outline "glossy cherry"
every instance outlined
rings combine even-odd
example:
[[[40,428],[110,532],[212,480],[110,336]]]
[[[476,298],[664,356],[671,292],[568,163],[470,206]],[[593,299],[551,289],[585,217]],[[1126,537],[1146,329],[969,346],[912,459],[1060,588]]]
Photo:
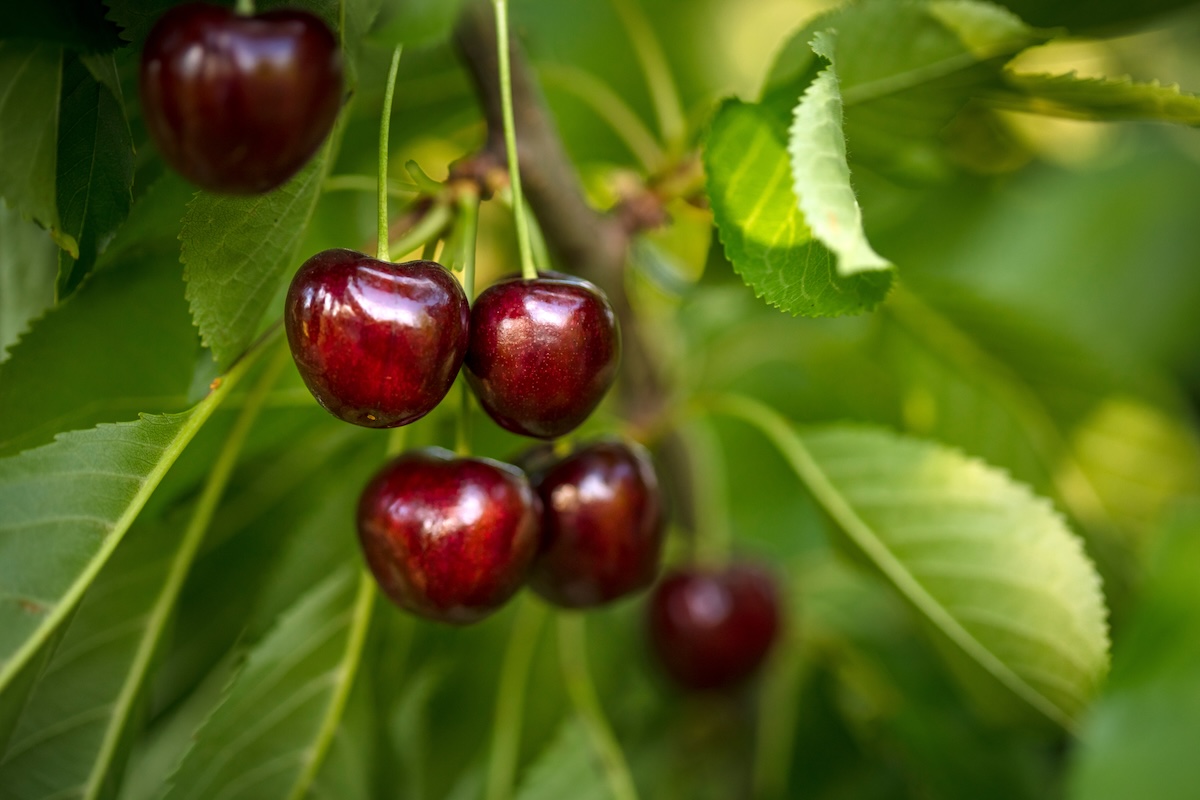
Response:
[[[258,194],[280,186],[311,158],[331,130],[342,102],[343,58],[335,36],[320,18],[300,10],[272,10],[253,16],[240,16],[228,8],[191,2],[168,10],[156,23],[146,42],[141,61],[140,97],[148,132],[168,164],[189,180],[209,191],[232,194]]]
[[[665,525],[657,478],[648,453],[640,445],[618,441],[602,441],[583,447],[551,467],[535,481],[543,507],[541,549],[530,579],[531,588],[553,604],[573,608],[599,606],[649,586],[657,575]]]
[[[358,534],[368,565],[384,592],[400,607],[435,621],[459,624],[475,622],[499,608],[522,586],[537,549],[539,502],[523,473],[515,467],[486,459],[462,458],[437,448],[405,453],[382,468],[363,490],[358,509]]]
[[[449,391],[463,361],[468,341],[469,306],[459,283],[445,268],[430,260],[391,264],[351,250],[333,249],[314,254],[295,274],[286,298],[284,320],[291,351],[302,378],[319,403],[342,420],[373,428],[395,427],[415,421],[433,409]]]
[[[781,616],[779,593],[769,573],[753,565],[735,564],[722,569],[691,568],[678,570],[665,577],[654,589],[648,605],[648,631],[651,648],[668,676],[685,689],[699,691],[727,689],[745,680],[759,668],[778,636]]]
[[[620,356],[620,339],[615,314],[602,292],[590,282],[548,272],[538,279],[507,278],[489,287],[476,300],[471,313],[470,343],[466,359],[467,377],[484,410],[501,426],[515,433],[548,439],[563,435],[580,425],[594,410],[615,379]]]

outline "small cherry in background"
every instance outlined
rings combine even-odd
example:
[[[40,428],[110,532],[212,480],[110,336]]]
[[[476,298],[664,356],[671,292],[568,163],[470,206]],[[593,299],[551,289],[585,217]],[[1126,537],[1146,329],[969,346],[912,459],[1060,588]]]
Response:
[[[606,439],[583,447],[535,474],[534,481],[543,506],[541,549],[530,579],[531,588],[550,603],[569,608],[587,608],[602,605],[648,587],[657,577],[665,523],[657,477],[649,455],[639,444]]]
[[[158,20],[145,43],[140,70],[140,98],[148,132],[168,164],[188,180],[209,191],[237,195],[265,193],[287,181],[312,157],[332,128],[342,103],[343,63],[337,39],[322,19],[301,10],[275,10],[244,17],[227,8],[195,2],[171,8]]]
[[[555,273],[542,273],[541,277],[529,279],[514,276],[495,283],[478,296],[471,310],[470,342],[466,358],[467,379],[485,411],[500,426],[515,433],[548,440],[572,431],[590,415],[615,380],[620,357],[620,337],[615,314],[605,295],[594,285],[584,280]]]
[[[693,691],[717,691],[731,688],[746,680],[759,669],[779,635],[781,623],[780,595],[772,575],[756,565],[737,563],[723,567],[713,568],[695,566],[675,570],[655,586],[647,607],[647,630],[651,649],[668,677],[685,689]]]
[[[429,260],[395,264],[346,249],[331,249],[314,255],[298,270],[289,288],[285,308],[285,327],[293,356],[304,382],[322,406],[343,420],[366,427],[387,428],[411,423],[431,411],[448,393],[463,361],[468,341],[469,310],[465,294],[456,279],[442,266]]]
[[[384,592],[398,606],[434,621],[458,624],[474,623],[501,607],[523,584],[537,551],[540,504],[524,474],[515,467],[486,459],[458,457],[448,451],[434,448],[403,454],[383,467],[363,490],[358,509],[358,534],[368,565]]]

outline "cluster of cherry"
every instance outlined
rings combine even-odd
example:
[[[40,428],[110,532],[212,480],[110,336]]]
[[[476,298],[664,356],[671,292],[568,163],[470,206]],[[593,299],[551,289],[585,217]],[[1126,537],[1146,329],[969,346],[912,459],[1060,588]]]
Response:
[[[401,427],[422,418],[445,398],[461,367],[481,406],[497,424],[515,433],[550,440],[572,431],[590,415],[614,381],[621,351],[614,310],[597,286],[557,273],[503,279],[483,292],[472,306],[452,273],[433,261],[393,263],[339,248],[316,254],[299,269],[286,296],[285,327],[294,360],[305,383],[322,406],[346,422],[373,428]],[[432,448],[403,454],[384,466],[367,485],[358,508],[358,532],[367,562],[383,590],[399,606],[432,620],[471,623],[498,609],[526,582],[547,601],[571,609],[601,605],[649,586],[657,576],[665,523],[657,479],[647,451],[635,443],[601,439],[560,458],[547,446],[531,449],[516,466]],[[342,102],[342,56],[335,37],[321,20],[301,10],[242,15],[217,6],[189,3],[166,12],[147,39],[141,68],[141,99],[148,130],[167,163],[202,188],[226,194],[258,194],[279,186],[306,164],[330,132]],[[688,688],[716,688],[738,681],[758,666],[777,634],[779,601],[770,577],[753,567],[735,566],[723,570],[683,569],[661,581],[648,606],[651,639],[668,672]]]

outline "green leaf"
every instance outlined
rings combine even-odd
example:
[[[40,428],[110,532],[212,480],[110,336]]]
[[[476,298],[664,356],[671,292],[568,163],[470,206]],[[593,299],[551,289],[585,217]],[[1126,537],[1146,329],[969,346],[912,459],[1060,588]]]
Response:
[[[528,770],[516,796],[516,800],[557,800],[568,797],[578,800],[609,800],[612,796],[601,766],[597,763],[594,749],[584,726],[577,719],[570,719],[563,724],[554,740]]]
[[[1200,764],[1194,757],[1195,734],[1200,727],[1200,584],[1196,579],[1196,565],[1200,563],[1200,510],[1193,505],[1175,517],[1163,533],[1139,603],[1117,643],[1111,677],[1086,722],[1070,774],[1069,795],[1073,800],[1114,800],[1131,797],[1152,797],[1158,800],[1184,800],[1193,796],[1200,781]]]
[[[835,61],[845,113],[844,130],[852,160],[896,181],[927,182],[944,179],[954,168],[941,141],[945,128],[976,97],[999,86],[1002,63],[1007,57],[1045,38],[1044,34],[1030,29],[1012,14],[992,4],[967,0],[904,1],[869,0],[847,6],[816,18],[791,40],[777,59],[764,91],[763,103],[781,118],[788,114],[820,65],[808,45],[819,31],[834,30],[837,34],[833,52],[821,54]]]
[[[187,312],[174,251],[153,248],[129,257],[116,267],[97,271],[83,288],[35,322],[30,331],[12,348],[9,359],[0,366],[0,455],[8,455],[51,441],[55,433],[128,419],[141,412],[175,411],[185,407],[197,349],[196,337]]]
[[[834,57],[835,34],[830,30],[816,34],[812,44],[814,52],[828,60],[829,64],[811,83],[796,107],[788,145],[795,191],[800,209],[814,236],[836,256],[838,275],[847,276],[862,272],[891,269],[892,265],[873,250],[862,227],[862,213],[854,193],[846,153],[846,139],[842,128],[843,116],[842,101]]]
[[[708,192],[727,257],[756,295],[784,311],[809,316],[833,316],[869,310],[881,302],[890,285],[891,273],[875,271],[846,276],[838,275],[831,252],[813,238],[790,183],[791,170],[782,127],[761,107],[730,100],[721,107],[709,131],[704,151]]]
[[[132,42],[139,50],[156,21],[167,9],[178,4],[178,0],[104,0],[105,5],[109,8],[106,18],[121,28],[120,37],[126,41]]]
[[[116,82],[116,69],[112,57],[89,59],[103,68],[108,82],[101,82],[78,57],[66,56],[63,62],[62,93],[58,147],[56,193],[62,228],[77,244],[77,250],[60,254],[60,271],[57,288],[60,298],[69,295],[94,266],[97,258],[130,211],[134,164],[132,137],[119,94],[115,94],[108,84]]]
[[[236,675],[223,701],[195,736],[195,743],[184,758],[165,796],[169,800],[188,798],[301,798],[310,790],[340,722],[357,670],[375,593],[373,578],[343,568],[304,595],[280,620],[276,628],[250,652],[244,668]]]
[[[5,797],[14,800],[63,796],[96,799],[112,789],[122,771],[124,753],[146,673],[169,614],[170,605],[161,606],[173,562],[182,537],[183,526],[137,525],[106,565],[81,602],[51,658],[25,702],[19,724],[7,748],[0,753],[0,784],[6,787]]]
[[[72,243],[61,234],[56,196],[56,145],[58,137],[59,99],[62,80],[62,56],[60,47],[32,42],[0,41],[0,154],[0,197],[27,218],[31,218],[57,235],[64,248]]]
[[[213,403],[210,399],[191,412],[172,416],[144,417],[136,422],[111,425],[60,435],[54,443],[0,461],[0,692],[64,621],[96,577],[176,457],[212,411]]]
[[[776,444],[793,469],[849,540],[951,646],[1023,702],[1064,727],[1073,730],[1109,666],[1106,611],[1098,577],[1081,544],[1048,503],[992,467],[937,444],[900,437],[879,429],[832,426],[799,433],[778,414],[754,401],[734,398],[716,401],[714,409],[734,415],[759,428]]]
[[[186,295],[203,342],[210,347],[217,362],[224,369],[242,355],[261,331],[266,311],[285,277],[297,264],[297,251],[318,199],[335,133],[313,159],[287,184],[265,195],[250,197],[221,196],[200,192],[188,207],[180,235],[188,285]]]
[[[29,324],[53,304],[57,250],[43,231],[30,221],[22,220],[17,212],[0,204],[0,365],[7,359],[10,348],[28,328]],[[0,397],[3,395],[4,380],[0,379]],[[0,378],[5,374],[1,365]]]
[[[1115,79],[1103,78],[1083,78],[1072,73],[1061,75],[1024,74],[1005,69],[1003,77],[1006,90],[988,96],[989,100],[1003,107],[1029,112],[1091,120],[1151,120],[1200,126],[1200,96],[1181,92],[1178,85],[1164,86],[1157,82],[1139,83],[1128,77]]]
[[[111,22],[104,19],[104,8],[100,0],[50,0],[46,2],[0,4],[0,38],[33,40],[60,45],[70,49],[89,52],[110,52],[122,45],[117,29]]]

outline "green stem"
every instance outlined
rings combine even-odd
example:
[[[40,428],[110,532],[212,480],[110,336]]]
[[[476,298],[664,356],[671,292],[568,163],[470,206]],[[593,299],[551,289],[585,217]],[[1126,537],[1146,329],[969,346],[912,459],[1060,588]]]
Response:
[[[583,616],[577,613],[559,612],[557,619],[557,627],[561,669],[568,694],[589,735],[606,775],[612,795],[617,800],[637,800],[637,791],[620,747],[605,717],[593,682],[587,667],[585,622]]]
[[[507,158],[513,201],[514,222],[516,229],[519,253],[523,277],[528,280],[537,279],[537,271],[533,260],[526,220],[520,176],[520,167],[516,141],[512,94],[507,4],[506,0],[493,0],[495,10],[503,122]]]
[[[346,191],[369,192],[377,195],[378,189],[378,179],[373,175],[333,175],[325,180],[322,188],[324,192]],[[390,197],[406,198],[414,194],[419,194],[419,190],[416,184],[391,179],[387,180],[387,192]]]
[[[453,215],[450,208],[441,202],[434,202],[408,231],[389,248],[401,256],[433,241],[436,246],[436,239],[451,221]]]
[[[407,445],[409,426],[402,426],[391,429],[385,453],[389,457],[393,457],[398,455],[404,451]]]
[[[685,117],[681,99],[662,48],[651,26],[635,0],[613,0],[614,6],[628,33],[645,76],[655,109],[662,138],[669,146],[682,145],[686,130]]]
[[[638,116],[622,98],[604,82],[586,70],[566,64],[554,64],[542,66],[539,72],[544,84],[553,85],[563,91],[571,93],[588,105],[611,129],[624,143],[629,150],[638,160],[647,173],[654,173],[665,164],[665,155],[658,141]]]
[[[545,618],[545,608],[526,596],[521,599],[513,625],[501,670],[496,701],[486,785],[486,800],[508,800],[512,795],[518,757],[529,672]]]
[[[245,16],[250,16],[255,14],[255,4],[254,0],[236,0],[235,10],[237,14]]]
[[[460,401],[456,429],[456,454],[465,457],[471,454],[470,437],[470,402],[471,394],[466,379],[460,376],[459,380],[460,388]]]
[[[474,302],[477,237],[480,199],[478,193],[472,190],[464,190],[458,197],[459,213],[459,225],[461,226],[460,249],[456,259],[463,267],[462,285],[469,304]]]
[[[781,800],[786,797],[798,718],[804,712],[799,697],[811,670],[811,663],[805,647],[789,642],[790,647],[779,648],[780,652],[772,660],[763,681],[758,703],[757,726],[753,769],[754,797],[764,800]]]
[[[683,434],[691,466],[694,489],[696,526],[696,549],[699,560],[713,564],[722,564],[728,561],[733,539],[727,482],[728,478],[724,453],[713,425],[704,419],[696,419],[689,422]]]
[[[393,52],[386,84],[380,123],[378,170],[378,234],[377,257],[380,261],[390,262],[388,227],[388,150],[390,131],[390,119],[398,66],[402,51],[402,45],[397,45]]]

